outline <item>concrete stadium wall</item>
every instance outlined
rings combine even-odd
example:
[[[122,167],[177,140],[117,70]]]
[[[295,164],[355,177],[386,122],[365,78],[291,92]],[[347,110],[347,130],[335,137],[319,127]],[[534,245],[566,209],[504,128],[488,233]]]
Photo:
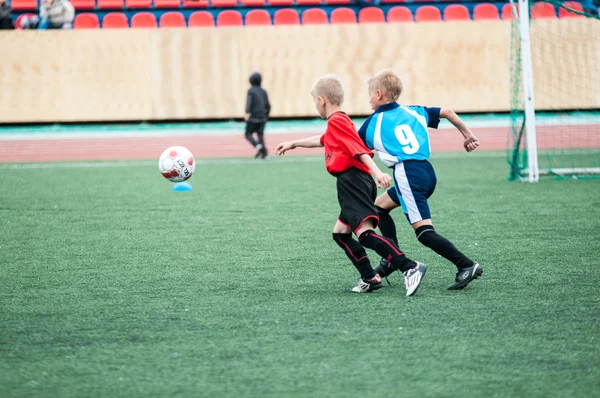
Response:
[[[346,90],[345,110],[351,114],[370,114],[365,80],[378,70],[391,67],[403,77],[405,87],[401,103],[447,106],[463,112],[508,111],[510,103],[510,21],[446,22],[446,23],[251,27],[235,28],[48,31],[43,32],[29,31],[0,32],[0,123],[18,122],[138,120],[230,118],[243,116],[248,75],[253,71],[263,72],[263,85],[269,92],[273,108],[272,115],[277,117],[316,116],[308,91],[315,79],[324,73],[336,73],[343,79]],[[557,24],[579,24],[586,34],[566,36],[564,45],[553,46],[550,52],[546,45],[534,54],[534,61],[548,72],[536,73],[536,87],[548,87],[550,80],[556,81],[551,68],[556,59],[568,58],[581,40],[600,42],[600,25],[591,20],[566,20],[536,21],[534,36],[547,34],[546,29],[557,29]],[[560,76],[561,92],[538,96],[538,106],[600,108],[598,90],[581,89],[580,81],[599,82],[598,76],[585,76],[586,72],[598,74],[598,52],[581,56],[584,61],[592,64],[569,75]]]

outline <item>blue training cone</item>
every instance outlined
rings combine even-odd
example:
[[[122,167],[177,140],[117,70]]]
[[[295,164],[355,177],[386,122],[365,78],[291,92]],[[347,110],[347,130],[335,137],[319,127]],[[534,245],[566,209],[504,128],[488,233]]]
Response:
[[[175,192],[191,192],[193,188],[192,187],[190,183],[186,182],[182,182],[178,183],[175,183],[173,186],[172,191]]]

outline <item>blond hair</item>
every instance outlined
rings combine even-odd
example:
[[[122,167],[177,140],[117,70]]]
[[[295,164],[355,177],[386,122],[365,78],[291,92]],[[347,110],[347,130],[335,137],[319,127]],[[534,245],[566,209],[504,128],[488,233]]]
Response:
[[[369,92],[373,92],[378,89],[381,90],[385,97],[389,100],[393,102],[397,101],[402,92],[403,86],[402,81],[398,75],[390,69],[386,69],[379,72],[367,80]]]
[[[333,105],[341,106],[344,100],[344,89],[341,81],[338,76],[332,74],[320,76],[313,85],[311,91],[311,95],[315,98],[320,96],[325,97]]]

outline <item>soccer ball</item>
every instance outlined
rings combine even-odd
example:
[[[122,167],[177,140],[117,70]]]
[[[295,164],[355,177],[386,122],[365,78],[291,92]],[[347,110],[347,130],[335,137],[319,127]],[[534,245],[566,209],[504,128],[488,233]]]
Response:
[[[165,150],[161,155],[159,161],[159,170],[163,176],[173,182],[180,182],[188,180],[193,174],[195,167],[195,161],[191,152],[186,148],[179,146],[173,146]]]

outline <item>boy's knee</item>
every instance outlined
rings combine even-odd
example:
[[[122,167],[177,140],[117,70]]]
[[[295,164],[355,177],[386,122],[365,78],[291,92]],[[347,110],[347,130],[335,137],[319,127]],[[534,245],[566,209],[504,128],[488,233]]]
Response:
[[[376,205],[376,209],[379,215],[384,215],[389,214],[390,210]]]
[[[341,246],[343,242],[344,243],[345,243],[351,239],[352,237],[351,233],[337,233],[333,232],[332,235],[333,240],[339,245]]]
[[[428,247],[431,242],[437,235],[433,226],[431,225],[423,225],[415,230],[415,234],[417,238],[420,243]]]

